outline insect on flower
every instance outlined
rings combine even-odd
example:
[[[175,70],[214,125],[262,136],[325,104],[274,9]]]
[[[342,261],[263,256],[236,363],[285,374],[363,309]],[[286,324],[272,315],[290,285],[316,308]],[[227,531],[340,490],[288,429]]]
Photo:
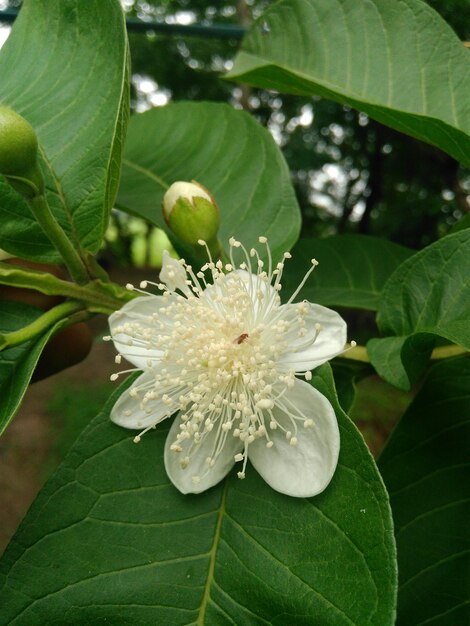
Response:
[[[178,261],[165,254],[159,283],[143,282],[140,287],[141,294],[110,317],[111,337],[119,353],[117,363],[124,357],[143,373],[119,399],[111,412],[111,420],[120,426],[141,430],[135,441],[163,420],[177,413],[167,438],[165,450],[165,467],[170,480],[183,493],[198,493],[216,484],[238,463],[238,478],[245,478],[248,459],[269,485],[279,492],[298,497],[310,497],[324,490],[336,469],[340,441],[335,413],[329,401],[308,382],[313,377],[310,370],[345,351],[347,325],[337,313],[325,307],[304,301],[293,303],[317,263],[315,259],[300,284],[286,304],[281,304],[279,293],[285,261],[291,257],[287,251],[279,263],[274,264],[266,237],[259,237],[259,242],[266,247],[266,264],[256,249],[248,250],[234,238],[230,239],[230,262],[214,261],[207,247],[208,261],[197,273],[183,260]],[[160,289],[161,296],[145,292],[149,285]],[[241,263],[236,264],[235,255],[241,255]]]

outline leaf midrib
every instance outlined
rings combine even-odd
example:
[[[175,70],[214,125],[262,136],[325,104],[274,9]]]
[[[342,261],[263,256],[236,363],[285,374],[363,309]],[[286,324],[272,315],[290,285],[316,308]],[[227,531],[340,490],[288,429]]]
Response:
[[[55,189],[50,189],[51,192],[56,194],[60,201],[62,206],[70,228],[70,235],[76,247],[80,250],[80,240],[77,231],[72,210],[68,203],[63,190],[61,182],[57,176],[52,164],[45,151],[41,146],[40,148],[40,152],[46,166],[51,176]]]
[[[226,478],[222,492],[220,504],[217,518],[213,540],[210,552],[210,558],[207,576],[204,588],[204,592],[201,604],[196,622],[195,621],[196,626],[204,626],[205,615],[210,596],[211,589],[214,578],[215,565],[217,553],[220,541],[221,528],[223,519],[225,512],[225,504],[228,482]]]
[[[122,160],[122,164],[127,166],[143,174],[153,180],[166,190],[170,186],[165,181],[152,171],[149,169],[139,165],[129,159],[123,158]]]

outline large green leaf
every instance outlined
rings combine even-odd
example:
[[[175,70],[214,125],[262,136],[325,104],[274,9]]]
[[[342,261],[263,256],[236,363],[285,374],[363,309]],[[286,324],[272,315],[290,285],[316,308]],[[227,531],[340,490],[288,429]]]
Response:
[[[301,277],[310,266],[310,259],[315,258],[320,264],[311,276],[302,291],[302,296],[310,301],[325,305],[332,305],[376,310],[379,304],[383,287],[385,283],[395,269],[413,253],[405,247],[375,237],[360,235],[339,235],[323,239],[304,238],[300,240],[292,252],[293,258],[285,265],[283,284],[284,289],[289,293],[295,289]]]
[[[470,360],[461,358],[433,366],[423,387],[397,427],[379,460],[379,466],[390,494],[396,534],[399,566],[398,626],[460,626],[468,622],[468,592],[470,581],[468,562],[470,547],[468,524],[470,512],[468,490],[470,479],[470,464],[468,454],[468,443],[470,436]]]
[[[322,367],[314,378],[315,385],[334,402],[343,438],[339,464],[334,479],[325,492],[312,499],[294,499],[272,491],[250,467],[245,481],[230,476],[223,484],[201,495],[183,496],[167,481],[162,460],[166,429],[160,426],[135,446],[129,433],[109,423],[109,410],[120,390],[81,436],[58,471],[41,493],[3,557],[0,578],[3,588],[0,624],[37,626],[41,625],[98,624],[145,626],[149,624],[252,625],[393,626],[396,574],[393,534],[387,495],[374,463],[359,433],[338,406],[329,366]]]
[[[56,324],[38,338],[0,352],[0,434],[4,431],[18,409],[25,393],[39,358],[47,342],[60,324]],[[15,331],[33,322],[45,312],[29,305],[6,301],[0,301],[0,333],[6,333]]]
[[[420,0],[281,0],[268,9],[249,31],[228,77],[259,86],[299,94],[317,94],[357,108],[383,123],[441,148],[466,165],[470,165],[470,114],[467,103],[470,89],[469,54],[455,34],[433,9]]]
[[[433,336],[438,336],[470,350],[470,231],[466,229],[443,238],[405,261],[392,275],[384,287],[378,311],[377,322],[384,339],[372,339],[368,344],[368,350],[372,362],[382,376],[400,388],[407,389],[423,370],[433,346]]]
[[[178,103],[133,116],[130,121],[124,156],[121,185],[118,198],[118,207],[145,218],[158,226],[165,228],[161,210],[161,200],[168,186],[178,180],[195,180],[206,186],[215,197],[221,210],[221,239],[224,244],[232,234],[242,240],[246,246],[256,243],[259,235],[267,236],[276,256],[290,248],[297,239],[300,228],[300,215],[285,160],[268,131],[262,127],[251,117],[224,104],[203,102],[205,103]]]
[[[47,196],[54,214],[73,242],[92,252],[98,251],[108,220],[108,214],[116,196],[120,166],[120,156],[128,115],[127,48],[124,17],[118,0],[25,0],[12,32],[0,54],[0,101],[20,113],[30,122],[37,132],[43,156],[41,163],[46,176]],[[11,191],[4,181],[0,181],[0,218],[2,223],[0,246],[12,254],[36,260],[54,260],[57,254],[34,219],[27,205],[19,195]]]

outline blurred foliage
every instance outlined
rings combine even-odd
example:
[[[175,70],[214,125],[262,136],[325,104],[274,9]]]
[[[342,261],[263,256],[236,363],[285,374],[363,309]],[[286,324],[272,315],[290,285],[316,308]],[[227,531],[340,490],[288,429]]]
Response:
[[[132,106],[135,112],[179,100],[227,101],[234,107],[247,109],[264,125],[268,127],[283,150],[292,172],[292,179],[302,210],[304,235],[324,236],[346,232],[373,234],[418,249],[446,234],[470,209],[470,173],[437,149],[400,134],[347,107],[319,98],[304,98],[249,88],[223,80],[223,73],[229,69],[239,44],[237,40],[155,34],[150,27],[147,32],[129,32],[132,58]],[[120,0],[128,17],[171,24],[235,24],[246,26],[272,3],[267,0],[129,0]],[[428,0],[463,40],[470,40],[470,0]],[[119,258],[133,260],[132,247],[140,244],[125,243],[120,251],[114,246]],[[128,232],[123,227],[121,235],[141,240],[143,234]],[[11,1],[9,6],[17,6],[19,2]]]
[[[154,268],[161,267],[164,249],[168,251],[172,257],[178,258],[178,256],[164,231],[150,224],[144,219],[126,214],[120,211],[114,210],[111,216],[109,225],[106,232],[103,244],[102,259],[109,266],[114,259],[118,259],[121,266],[129,266],[141,268],[146,267]]]
[[[163,36],[150,33],[130,35],[134,77],[133,107],[140,111],[170,100],[190,99],[226,100],[236,107],[248,109],[263,124],[267,126],[282,148],[291,168],[293,181],[303,213],[303,234],[321,236],[344,232],[356,232],[381,236],[414,248],[420,248],[442,236],[470,210],[470,175],[452,159],[438,150],[387,128],[360,113],[327,100],[297,97],[238,86],[223,80],[222,73],[229,68],[238,45],[237,41]],[[125,0],[124,4],[130,16],[164,21],[168,23],[245,24],[257,17],[269,3],[258,1],[221,2],[214,6],[204,0],[171,0],[160,2]],[[429,0],[430,4],[448,21],[461,39],[470,39],[470,0]]]

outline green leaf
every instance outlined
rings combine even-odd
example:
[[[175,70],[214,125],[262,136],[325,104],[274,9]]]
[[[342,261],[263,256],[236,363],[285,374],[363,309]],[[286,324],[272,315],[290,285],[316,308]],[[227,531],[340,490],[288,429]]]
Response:
[[[25,117],[36,130],[42,151],[41,165],[46,177],[47,196],[54,215],[74,243],[93,253],[99,249],[117,189],[120,165],[120,153],[127,122],[128,106],[127,49],[125,26],[122,10],[117,0],[25,0],[11,33],[0,54],[0,101]],[[0,247],[15,255],[35,260],[49,261],[58,259],[58,255],[34,219],[25,201],[0,180],[0,217],[2,224]]]
[[[470,231],[464,230],[440,240],[405,261],[392,275],[384,287],[378,311],[377,322],[382,335],[393,335],[393,338],[373,339],[368,344],[369,355],[374,366],[385,379],[403,389],[408,389],[422,372],[432,348],[432,335],[440,337],[470,350]],[[400,360],[403,367],[398,371]]]
[[[458,232],[464,229],[470,228],[470,213],[466,213],[458,222],[456,222],[450,230],[450,233],[453,233]]]
[[[203,185],[214,195],[221,210],[221,224],[220,237],[224,245],[232,235],[237,237],[248,247],[256,243],[260,235],[268,236],[274,255],[278,256],[291,247],[297,239],[300,228],[300,215],[286,162],[268,131],[259,125],[252,117],[225,104],[204,102],[200,103],[178,103],[133,116],[130,121],[124,156],[121,185],[118,198],[119,208],[143,217],[158,226],[166,229],[161,210],[161,202],[167,187],[177,180],[195,180]]]
[[[468,455],[468,443],[470,436],[470,360],[460,358],[434,365],[423,387],[397,427],[379,460],[379,466],[390,495],[395,525],[400,576],[397,626],[415,626],[427,624],[434,626],[460,626],[468,621],[468,591],[469,581],[468,558],[470,545],[468,531],[469,508],[468,487],[470,479],[470,465]]]
[[[293,258],[286,263],[283,278],[283,293],[292,293],[309,267],[311,258],[315,258],[319,263],[319,267],[315,270],[302,290],[302,296],[310,301],[325,305],[350,307],[377,310],[384,284],[396,268],[414,252],[397,244],[371,236],[357,235],[339,235],[324,239],[302,238],[292,252]]]
[[[368,340],[367,349],[370,360],[381,377],[399,389],[406,391],[410,390],[412,385],[422,374],[428,364],[436,340],[431,334],[420,333],[406,337],[390,337]]]
[[[272,491],[250,467],[244,482],[231,475],[223,484],[197,496],[183,496],[167,481],[162,460],[167,429],[161,425],[135,446],[129,432],[110,424],[108,414],[122,388],[115,394],[103,411],[85,430],[54,477],[42,491],[4,555],[0,575],[3,591],[0,624],[38,626],[44,624],[90,623],[135,624],[193,624],[215,626],[230,624],[352,626],[393,626],[396,576],[393,533],[387,496],[374,463],[359,433],[338,406],[329,366],[322,367],[314,378],[315,385],[333,401],[340,424],[342,444],[338,468],[330,486],[321,495],[310,499],[291,498]]]
[[[346,359],[334,359],[331,364],[332,369],[334,376],[336,390],[339,402],[343,411],[348,412],[353,406],[356,395],[356,384],[361,380],[374,372],[369,363],[350,361]]]
[[[467,104],[470,89],[469,54],[452,30],[433,9],[420,0],[402,0],[398,3],[387,0],[284,0],[274,4],[253,24],[227,77],[261,87],[299,94],[315,94],[355,107],[388,126],[437,146],[465,164],[470,166],[470,115]]]
[[[26,391],[39,358],[47,342],[57,329],[60,323],[52,327],[44,334],[36,339],[8,349],[0,351],[0,399],[0,434],[4,431],[20,406],[23,397]],[[5,334],[19,329],[34,321],[45,312],[29,305],[6,301],[0,301],[0,332]]]

